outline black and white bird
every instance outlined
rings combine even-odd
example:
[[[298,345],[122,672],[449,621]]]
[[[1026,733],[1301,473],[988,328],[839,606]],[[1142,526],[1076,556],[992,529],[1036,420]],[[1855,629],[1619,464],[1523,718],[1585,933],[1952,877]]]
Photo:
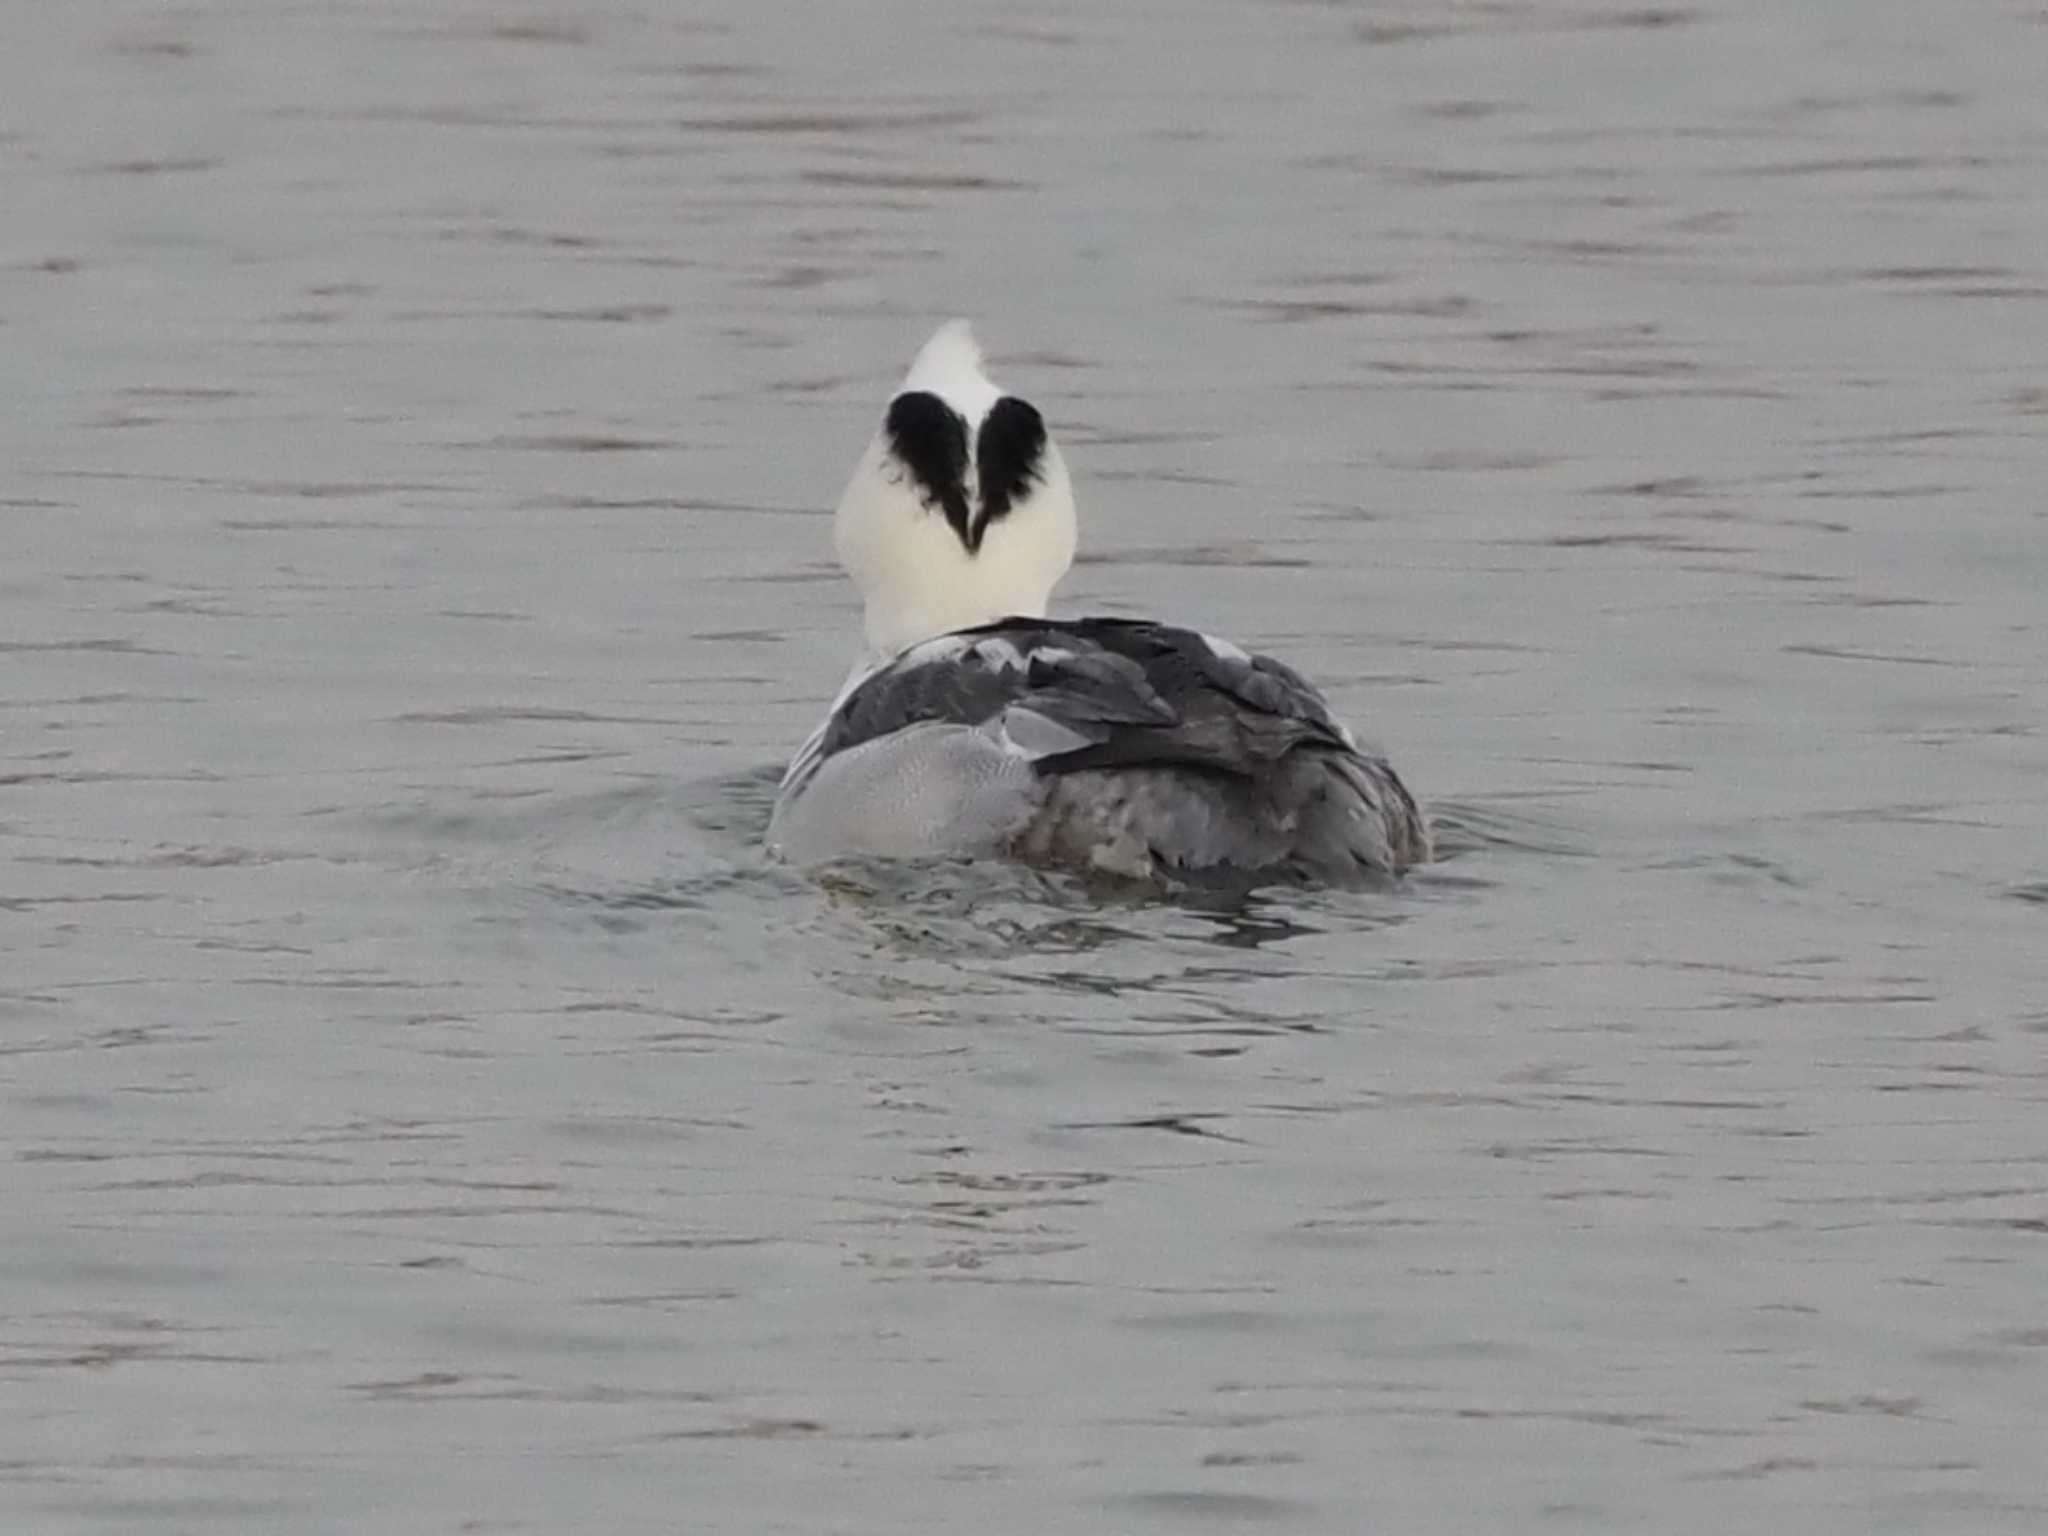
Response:
[[[1037,409],[991,383],[967,322],[945,324],[919,353],[836,509],[836,551],[865,598],[866,653],[784,775],[768,831],[770,847],[800,865],[846,856],[999,856],[1112,873],[1175,887],[1284,881],[1348,883],[1399,872],[1430,857],[1430,833],[1416,802],[1384,757],[1361,748],[1318,691],[1283,663],[1187,628],[1130,618],[1046,618],[1051,596],[1076,552],[1076,514],[1069,472]]]

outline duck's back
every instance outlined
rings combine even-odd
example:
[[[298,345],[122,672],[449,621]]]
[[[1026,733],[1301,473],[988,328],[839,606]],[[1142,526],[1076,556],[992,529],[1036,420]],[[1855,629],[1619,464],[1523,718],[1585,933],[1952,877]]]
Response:
[[[1340,881],[1400,871],[1430,856],[1426,825],[1413,799],[1385,759],[1360,749],[1315,690],[1286,665],[1184,628],[1136,620],[1012,618],[942,636],[912,648],[854,685],[790,767],[770,838],[802,863],[844,854],[994,853],[1179,882],[1297,879]]]

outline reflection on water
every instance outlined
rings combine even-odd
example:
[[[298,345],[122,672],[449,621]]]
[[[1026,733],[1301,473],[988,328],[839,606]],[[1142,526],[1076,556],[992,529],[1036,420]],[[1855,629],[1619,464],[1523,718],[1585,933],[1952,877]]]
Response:
[[[0,1502],[21,1530],[1660,1530],[2048,1529],[2040,1461],[2044,836],[2041,296],[2048,294],[2038,20],[2023,6],[1208,3],[1153,7],[492,8],[417,5],[25,7],[0,58],[0,515],[0,1158]],[[1295,661],[1432,801],[1442,860],[1387,890],[1169,900],[1012,867],[847,865],[807,879],[759,851],[777,771],[843,677],[858,618],[825,515],[907,350],[951,313],[976,315],[1003,377],[1047,409],[1074,465],[1084,524],[1073,606],[1180,617]]]

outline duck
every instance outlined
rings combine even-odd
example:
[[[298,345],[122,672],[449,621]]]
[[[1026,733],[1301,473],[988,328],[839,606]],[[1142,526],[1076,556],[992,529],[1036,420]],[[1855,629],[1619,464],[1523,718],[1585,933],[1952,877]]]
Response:
[[[833,518],[836,555],[862,597],[864,644],[823,720],[796,751],[781,779],[765,837],[773,856],[806,868],[848,858],[1006,859],[1177,889],[1270,884],[1355,885],[1387,881],[1432,858],[1427,816],[1385,756],[1362,745],[1317,688],[1286,663],[1189,626],[1125,616],[1048,617],[1055,590],[1074,562],[1079,530],[1070,470],[1038,407],[994,384],[968,321],[944,324],[918,352],[846,486]]]

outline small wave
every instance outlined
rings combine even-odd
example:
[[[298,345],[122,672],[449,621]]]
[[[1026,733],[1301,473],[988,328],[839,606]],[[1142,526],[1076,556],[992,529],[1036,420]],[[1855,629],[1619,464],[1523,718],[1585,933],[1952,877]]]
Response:
[[[1509,810],[1485,802],[1452,800],[1431,802],[1428,808],[1439,863],[1491,849],[1573,858],[1591,858],[1595,852],[1585,831],[1556,817]]]

